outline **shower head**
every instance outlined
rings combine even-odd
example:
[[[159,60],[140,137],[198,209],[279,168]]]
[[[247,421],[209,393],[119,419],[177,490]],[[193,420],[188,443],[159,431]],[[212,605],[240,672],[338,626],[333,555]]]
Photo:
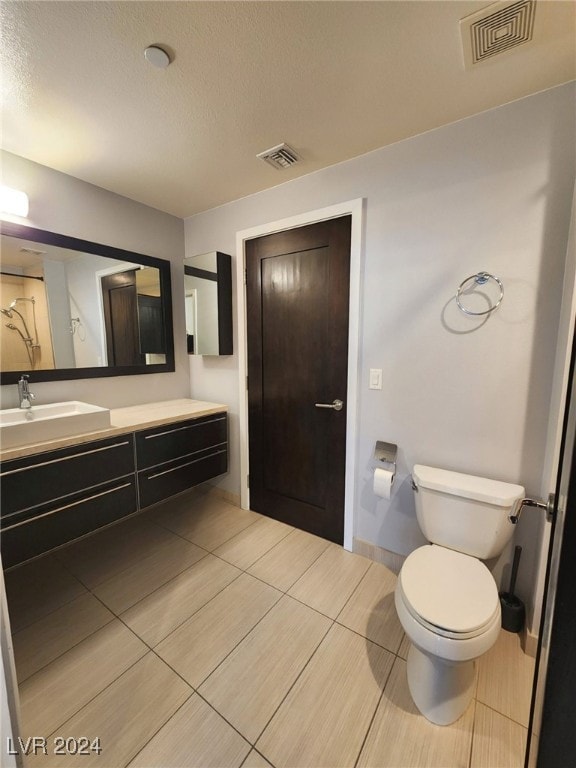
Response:
[[[29,298],[25,297],[16,297],[10,304],[10,309],[14,308],[18,302],[24,302],[22,301],[30,302],[35,305],[35,301],[34,297]]]
[[[35,368],[34,350],[33,352],[34,347],[31,348],[30,343],[31,343],[31,339],[24,336],[24,335],[20,329],[12,323],[9,323],[5,325],[9,329],[17,332],[20,336],[26,347],[26,349],[31,368]]]
[[[9,309],[0,308],[0,312],[6,316],[10,318],[14,317],[13,316],[13,314],[11,310]]]
[[[35,305],[35,301],[34,297],[29,298],[23,297],[17,297],[10,303],[9,308],[10,313],[9,317],[13,317],[12,313],[16,313],[22,322],[26,337],[32,341],[32,337],[28,328],[26,320],[22,313],[15,307],[18,302],[28,302],[32,303],[32,308],[34,328],[36,343],[38,339],[38,333],[36,324]]]
[[[17,331],[18,333],[26,344],[30,344],[32,341],[31,337],[27,336],[25,336],[22,332],[17,326],[12,323],[9,323],[5,325],[8,329]]]

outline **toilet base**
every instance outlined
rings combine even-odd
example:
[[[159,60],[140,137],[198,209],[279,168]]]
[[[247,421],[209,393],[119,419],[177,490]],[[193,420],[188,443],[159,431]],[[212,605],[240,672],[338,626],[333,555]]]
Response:
[[[409,651],[407,665],[408,686],[413,700],[420,712],[430,721],[438,725],[448,725],[456,721],[466,710],[473,697],[474,690],[475,670],[474,660],[453,662],[427,654],[412,644]]]

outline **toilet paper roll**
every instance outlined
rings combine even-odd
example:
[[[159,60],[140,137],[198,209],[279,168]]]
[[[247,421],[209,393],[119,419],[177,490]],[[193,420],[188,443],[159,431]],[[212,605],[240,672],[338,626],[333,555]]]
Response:
[[[376,468],[374,471],[373,490],[375,495],[385,499],[390,499],[392,488],[394,481],[395,474],[391,471],[380,468]]]

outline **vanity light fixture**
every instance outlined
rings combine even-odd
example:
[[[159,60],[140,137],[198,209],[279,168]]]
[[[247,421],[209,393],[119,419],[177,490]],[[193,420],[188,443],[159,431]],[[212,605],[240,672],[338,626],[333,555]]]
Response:
[[[27,217],[29,210],[29,201],[26,193],[4,185],[0,185],[0,213],[7,214],[23,217]]]
[[[153,66],[157,68],[164,69],[170,65],[171,61],[169,54],[162,48],[156,45],[153,45],[146,48],[144,52],[145,59]]]

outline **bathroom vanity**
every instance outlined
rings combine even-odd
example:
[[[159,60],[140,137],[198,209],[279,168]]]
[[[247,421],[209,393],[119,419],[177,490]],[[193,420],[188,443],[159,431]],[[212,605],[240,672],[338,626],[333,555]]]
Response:
[[[225,405],[184,399],[111,410],[110,415],[111,427],[106,429],[2,451],[0,476],[1,502],[1,549],[3,566],[7,568],[25,561],[193,487],[227,471],[228,463],[227,409]]]

